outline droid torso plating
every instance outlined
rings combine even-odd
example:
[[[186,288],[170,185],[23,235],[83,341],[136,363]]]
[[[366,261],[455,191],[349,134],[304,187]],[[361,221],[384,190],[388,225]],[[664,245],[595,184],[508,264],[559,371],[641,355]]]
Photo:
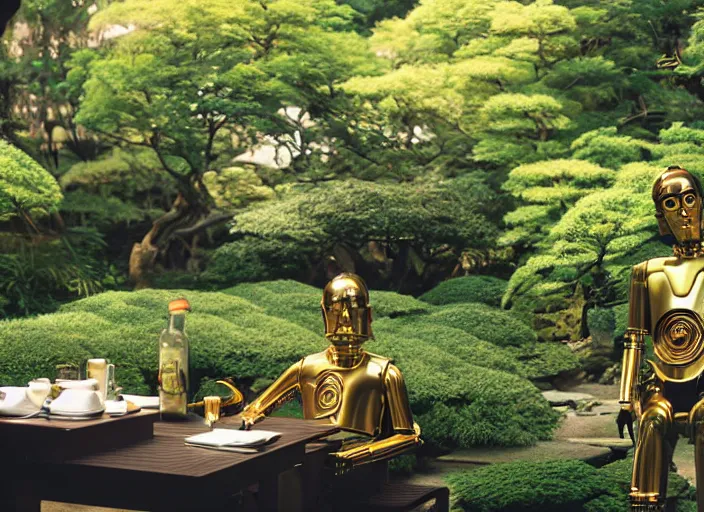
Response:
[[[379,435],[385,408],[385,391],[384,386],[385,376],[390,363],[388,359],[365,352],[360,362],[353,367],[345,368],[331,365],[328,355],[328,350],[320,353],[311,355],[303,359],[299,376],[299,383],[302,397],[304,417],[308,419],[326,419],[346,430],[369,435],[375,437]]]
[[[654,351],[658,360],[654,365],[655,370],[662,380],[682,382],[696,378],[704,369],[704,271],[704,257],[686,258],[669,257],[653,259],[646,262],[647,268],[648,316],[646,329],[652,334]]]

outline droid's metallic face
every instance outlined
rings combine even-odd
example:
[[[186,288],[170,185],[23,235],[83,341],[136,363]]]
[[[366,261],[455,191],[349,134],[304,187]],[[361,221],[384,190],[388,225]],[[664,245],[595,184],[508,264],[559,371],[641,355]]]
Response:
[[[371,308],[369,304],[369,294],[364,282],[359,276],[349,273],[343,273],[336,277],[325,287],[321,304],[325,326],[325,336],[333,342],[341,342],[347,344],[360,344],[373,336],[371,328]]]
[[[702,205],[702,195],[698,181],[688,171],[678,168],[669,168],[656,182],[653,188],[653,198],[656,208],[656,213],[661,235],[672,235],[679,246],[689,246],[699,243],[701,239]]]

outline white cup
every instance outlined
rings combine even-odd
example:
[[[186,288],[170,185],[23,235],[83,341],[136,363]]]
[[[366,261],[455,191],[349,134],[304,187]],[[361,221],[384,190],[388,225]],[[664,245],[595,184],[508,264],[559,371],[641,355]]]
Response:
[[[108,392],[114,385],[114,372],[115,368],[114,364],[108,364],[105,359],[91,359],[87,361],[86,368],[86,375],[88,379],[95,379],[98,383],[98,391],[102,401],[106,400]]]

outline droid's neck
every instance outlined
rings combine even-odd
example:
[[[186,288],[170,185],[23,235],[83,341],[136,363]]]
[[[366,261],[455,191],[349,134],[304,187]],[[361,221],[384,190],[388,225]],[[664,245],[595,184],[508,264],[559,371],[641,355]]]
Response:
[[[343,368],[351,368],[359,364],[363,359],[365,352],[361,345],[357,344],[352,344],[342,345],[338,343],[329,347],[327,351],[327,357],[329,362],[334,365]]]
[[[678,258],[694,258],[702,256],[702,248],[701,243],[697,242],[697,243],[682,245],[677,244],[673,246],[673,255]]]

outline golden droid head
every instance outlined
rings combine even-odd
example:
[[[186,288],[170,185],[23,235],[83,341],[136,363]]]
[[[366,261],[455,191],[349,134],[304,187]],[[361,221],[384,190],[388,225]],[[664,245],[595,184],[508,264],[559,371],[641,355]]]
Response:
[[[342,273],[331,280],[324,289],[321,304],[325,326],[325,335],[332,343],[341,342],[345,344],[360,344],[373,336],[371,325],[372,320],[368,289],[361,277],[351,273]]]
[[[670,166],[656,181],[652,190],[652,197],[655,205],[660,234],[664,236],[673,236],[678,246],[690,246],[701,242],[701,215],[702,195],[701,186],[697,178],[687,171],[677,166]]]

